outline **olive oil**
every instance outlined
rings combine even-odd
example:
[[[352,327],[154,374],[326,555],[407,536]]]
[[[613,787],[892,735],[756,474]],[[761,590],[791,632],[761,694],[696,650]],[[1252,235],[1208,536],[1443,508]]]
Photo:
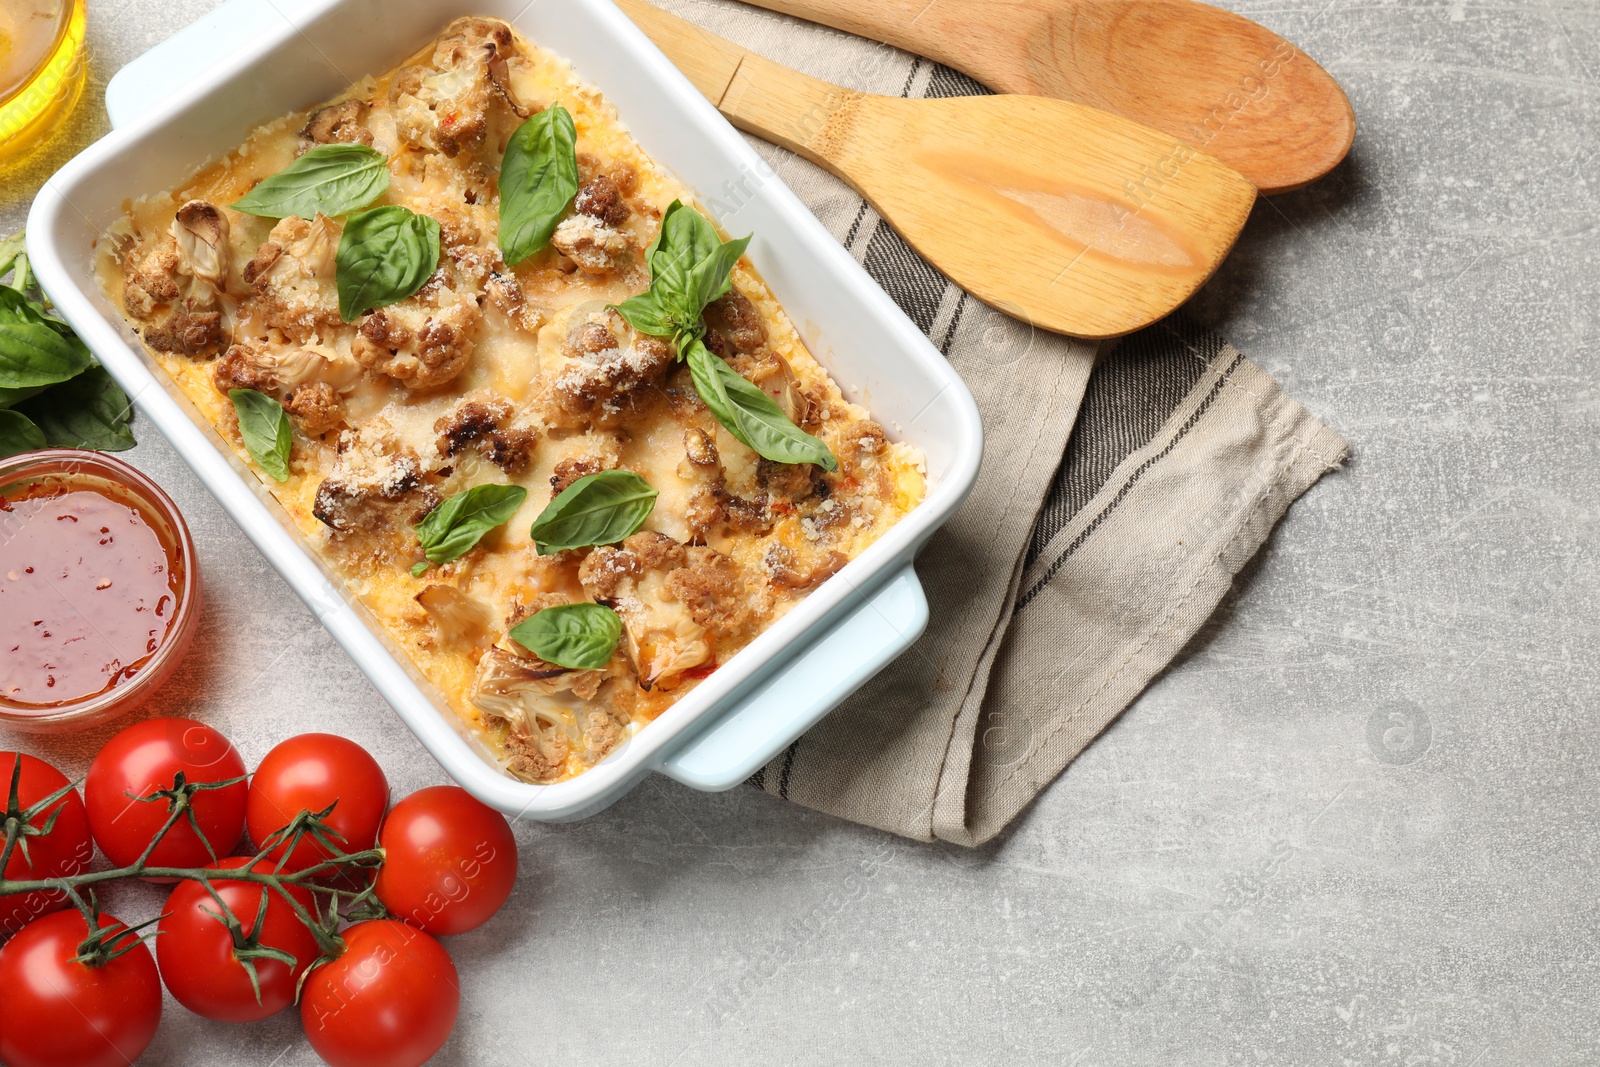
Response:
[[[86,67],[84,52],[85,19],[84,0],[0,0],[0,166],[21,156],[52,132],[72,109],[82,89]]]

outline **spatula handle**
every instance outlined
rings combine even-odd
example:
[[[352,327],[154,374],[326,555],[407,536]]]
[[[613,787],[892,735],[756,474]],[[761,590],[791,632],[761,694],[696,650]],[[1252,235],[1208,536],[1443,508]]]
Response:
[[[732,81],[718,108],[736,127],[780,145],[832,171],[838,173],[838,156],[848,140],[847,132],[852,105],[866,96],[862,93],[818,80],[749,52]]]
[[[725,115],[735,126],[793,151],[837,173],[833,150],[843,141],[841,123],[846,122],[851,104],[864,95],[808,76],[743,49],[729,41],[640,0],[617,0],[619,6]]]

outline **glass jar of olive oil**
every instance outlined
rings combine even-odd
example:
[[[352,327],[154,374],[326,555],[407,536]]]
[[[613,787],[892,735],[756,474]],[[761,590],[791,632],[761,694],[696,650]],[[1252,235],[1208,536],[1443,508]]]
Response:
[[[54,131],[76,102],[85,80],[85,0],[0,0],[0,167],[20,157]]]

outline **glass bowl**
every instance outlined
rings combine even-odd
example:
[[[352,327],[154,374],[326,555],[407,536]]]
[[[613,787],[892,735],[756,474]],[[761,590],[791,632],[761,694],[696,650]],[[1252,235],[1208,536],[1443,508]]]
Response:
[[[67,449],[30,452],[0,460],[0,497],[13,498],[26,488],[42,484],[69,487],[105,486],[139,507],[143,519],[155,532],[166,553],[178,586],[173,616],[157,648],[137,671],[121,683],[82,699],[46,706],[30,706],[0,698],[0,722],[22,731],[40,733],[67,732],[102,723],[139,707],[168,679],[192,643],[200,612],[201,581],[190,531],[171,499],[154,481],[124,461],[102,453]],[[4,562],[6,535],[0,526],[0,562]]]
[[[0,167],[20,158],[55,131],[75,105],[84,85],[87,65],[85,51],[85,0],[5,0],[0,16]]]

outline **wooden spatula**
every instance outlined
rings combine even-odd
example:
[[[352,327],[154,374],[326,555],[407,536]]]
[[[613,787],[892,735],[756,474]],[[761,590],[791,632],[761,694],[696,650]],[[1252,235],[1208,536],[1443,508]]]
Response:
[[[1171,137],[1102,111],[1053,99],[1013,96],[910,100],[863,94],[814,79],[765,59],[638,0],[619,0],[621,7],[736,126],[797,152],[849,182],[933,265],[983,301],[1039,327],[1084,338],[1116,337],[1157,321],[1182,304],[1220,265],[1246,222],[1256,191],[1239,173]]]
[[[885,42],[954,67],[999,92],[1051,96],[1111,111],[1163,131],[1212,155],[1245,175],[1266,195],[1308,184],[1334,167],[1347,153],[1355,133],[1355,118],[1343,90],[1323,68],[1284,39],[1249,19],[1195,0],[749,0],[754,4]]]

